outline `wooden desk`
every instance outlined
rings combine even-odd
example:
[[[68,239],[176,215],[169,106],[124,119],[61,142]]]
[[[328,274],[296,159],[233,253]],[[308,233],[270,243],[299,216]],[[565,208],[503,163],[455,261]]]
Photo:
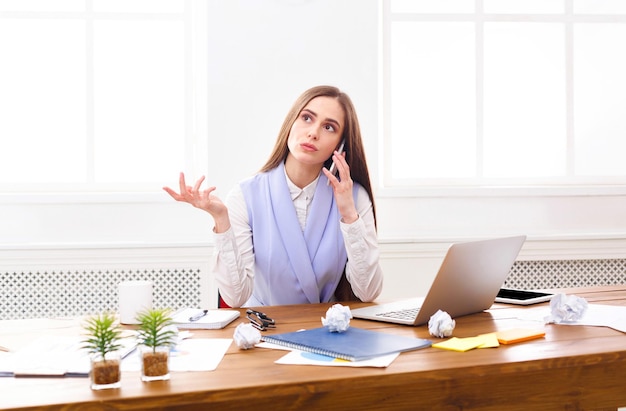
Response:
[[[244,410],[363,409],[424,410],[568,410],[615,409],[626,404],[626,334],[604,327],[546,325],[546,338],[493,349],[478,349],[463,353],[430,348],[401,354],[389,367],[385,369],[280,365],[272,363],[285,352],[264,349],[240,350],[233,343],[217,370],[210,372],[174,373],[170,381],[141,383],[138,373],[124,373],[121,390],[92,391],[86,378],[42,379],[0,378],[0,409],[60,410],[175,410]],[[522,309],[534,310],[547,305],[522,308],[496,304],[487,312],[458,318],[454,336],[463,337],[520,326],[537,325],[513,318],[516,311]],[[320,317],[325,315],[328,304],[282,307],[265,307],[263,311],[277,320],[276,333],[321,326]],[[565,291],[585,298],[591,303],[626,305],[626,286]],[[397,326],[353,319],[352,326],[430,339],[427,327]],[[231,337],[237,321],[224,330],[196,332],[197,337]]]

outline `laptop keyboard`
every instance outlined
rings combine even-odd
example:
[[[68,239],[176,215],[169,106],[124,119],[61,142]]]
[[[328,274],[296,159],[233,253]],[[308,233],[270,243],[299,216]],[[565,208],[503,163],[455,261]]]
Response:
[[[382,313],[377,313],[376,316],[389,318],[393,318],[405,320],[413,320],[416,316],[420,308],[410,308],[394,311],[390,311]]]

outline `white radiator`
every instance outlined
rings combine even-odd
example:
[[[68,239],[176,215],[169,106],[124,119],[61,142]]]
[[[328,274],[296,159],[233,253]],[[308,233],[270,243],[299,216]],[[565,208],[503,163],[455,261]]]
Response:
[[[156,247],[132,245],[123,247],[104,246],[88,248],[84,247],[48,248],[26,247],[22,249],[0,250],[0,320],[27,318],[48,318],[118,312],[118,285],[122,280],[149,280],[153,282],[153,307],[176,309],[184,307],[207,308],[217,307],[217,293],[210,270],[212,248],[204,246],[162,246]]]
[[[49,318],[93,314],[118,311],[118,283],[127,280],[149,280],[153,282],[153,306],[161,308],[204,307],[201,296],[201,280],[203,275],[201,267],[180,267],[160,269],[151,268],[139,269],[65,269],[9,271],[0,272],[0,319],[35,318],[44,317]]]
[[[504,285],[511,288],[543,289],[614,285],[626,284],[626,259],[594,259],[592,260],[556,260],[534,261],[516,261],[513,266],[509,275]]]

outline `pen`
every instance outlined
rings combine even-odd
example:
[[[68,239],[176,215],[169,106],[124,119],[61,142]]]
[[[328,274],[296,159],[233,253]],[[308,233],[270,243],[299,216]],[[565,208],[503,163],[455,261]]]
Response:
[[[189,320],[191,322],[197,321],[208,313],[208,310],[203,310],[198,313],[190,317]]]

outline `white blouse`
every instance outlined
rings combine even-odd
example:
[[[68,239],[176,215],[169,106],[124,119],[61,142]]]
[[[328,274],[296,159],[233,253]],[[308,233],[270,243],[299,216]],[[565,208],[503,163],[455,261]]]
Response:
[[[251,228],[249,222],[246,204],[240,185],[236,185],[226,198],[231,227],[223,233],[214,233],[215,240],[214,265],[213,269],[221,296],[227,304],[233,307],[239,307],[246,303],[252,294],[254,284],[255,262]],[[383,275],[379,263],[378,239],[373,216],[372,203],[365,189],[359,186],[355,203],[359,217],[353,224],[346,224],[340,221],[340,227],[343,234],[348,260],[346,268],[346,276],[355,295],[363,301],[373,301],[382,291]],[[301,190],[287,178],[288,185],[301,228],[304,230],[309,209],[319,178]]]

